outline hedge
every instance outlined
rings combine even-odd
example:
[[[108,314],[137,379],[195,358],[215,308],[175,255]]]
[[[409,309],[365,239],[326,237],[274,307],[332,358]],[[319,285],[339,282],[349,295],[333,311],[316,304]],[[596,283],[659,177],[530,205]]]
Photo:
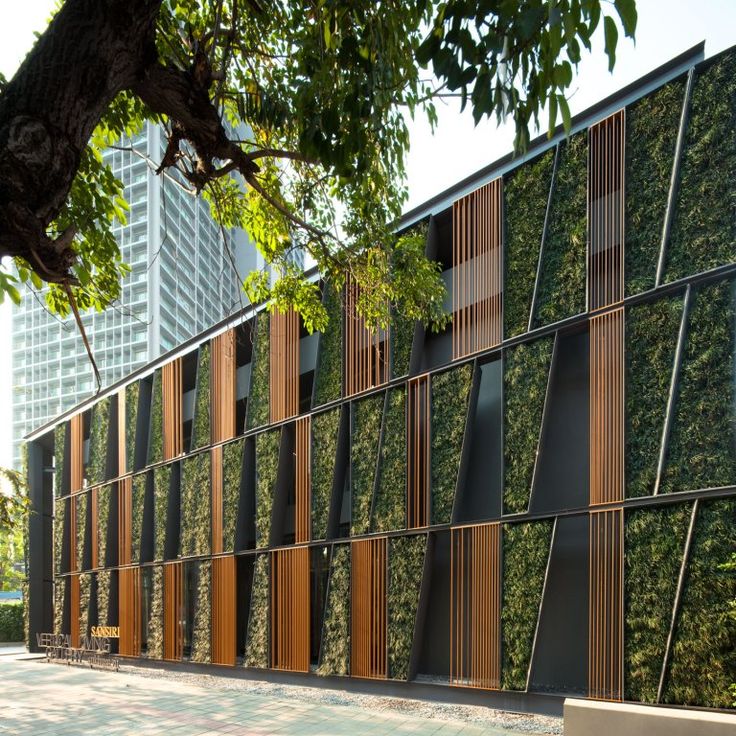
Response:
[[[255,452],[256,468],[256,548],[269,547],[273,503],[278,473],[279,453],[281,434],[281,429],[275,429],[259,434],[256,438],[256,448]]]
[[[504,325],[504,337],[509,337],[527,332],[548,200],[551,183],[555,151],[551,150],[517,168],[506,177],[504,183],[505,211],[505,248],[504,261],[505,273],[503,301]]]
[[[348,675],[350,670],[350,613],[351,563],[350,546],[345,544],[334,545],[322,634],[322,641],[318,674],[323,675]]]
[[[24,609],[25,607],[23,602],[4,602],[0,604],[0,642],[19,642],[24,641]]]
[[[371,509],[376,471],[378,460],[381,425],[385,393],[381,392],[354,402],[352,416],[351,477],[351,535],[362,534],[369,532]]]
[[[89,484],[93,485],[106,481],[108,432],[110,415],[110,403],[112,399],[109,397],[94,404],[91,410],[89,449],[88,463],[86,469],[86,476]]]
[[[254,562],[252,586],[245,655],[245,667],[269,668],[269,558],[266,553],[258,556]]]
[[[702,501],[698,511],[687,569],[680,614],[676,626],[669,669],[663,699],[665,703],[725,708],[733,706],[729,687],[736,679],[736,619],[733,614],[733,602],[736,597],[736,577],[732,571],[723,569],[723,565],[729,562],[736,547],[736,500],[732,498],[712,501]]]
[[[105,567],[107,559],[107,547],[109,524],[111,497],[112,499],[112,489],[110,485],[98,487],[97,494],[97,539],[93,542],[97,544],[97,559],[99,567]]]
[[[626,109],[625,206],[625,289],[627,296],[654,288],[662,234],[684,94],[684,81],[679,79],[666,84],[651,94],[642,98]]]
[[[393,538],[389,540],[389,575],[387,587],[388,625],[387,637],[388,657],[388,674],[391,678],[404,680],[408,679],[410,657],[412,648],[426,549],[426,534]]]
[[[725,281],[706,286],[693,294],[694,299],[689,316],[687,345],[684,352],[676,403],[675,419],[669,444],[667,462],[660,490],[666,492],[724,486],[736,484],[736,455],[734,448],[736,433],[736,419],[734,415],[734,373],[736,308],[734,303],[733,282]]]
[[[209,560],[198,562],[198,570],[196,588],[190,657],[190,661],[200,663],[209,663],[211,659],[211,636],[212,632],[211,621],[211,564]]]
[[[459,367],[431,376],[431,478],[432,524],[450,523],[459,471],[473,377],[473,370],[471,364],[465,364]]]
[[[191,450],[207,446],[211,443],[210,389],[210,346],[208,342],[200,346],[198,353],[198,363],[196,381],[194,414],[192,428]]]
[[[56,577],[54,583],[54,633],[59,634],[63,633],[63,620],[65,597],[68,578],[62,577]]]
[[[313,450],[311,458],[312,504],[312,539],[326,539],[336,461],[341,409],[337,408],[312,416],[312,444]]]
[[[146,472],[133,476],[132,480],[131,543],[131,561],[133,564],[141,562],[141,553],[145,504],[147,473]]]
[[[128,472],[132,472],[134,468],[136,441],[136,435],[138,411],[138,405],[140,389],[140,381],[135,381],[125,386],[125,436],[126,458],[126,467]]]
[[[626,446],[626,492],[628,497],[646,496],[653,493],[664,424],[683,306],[682,296],[677,296],[630,307],[626,313],[626,365],[625,388],[626,418],[625,430]]]
[[[183,459],[181,464],[180,507],[180,557],[207,555],[211,553],[211,499],[210,476],[210,451],[204,451]]]
[[[624,681],[627,700],[655,703],[675,596],[692,506],[691,504],[678,504],[664,507],[634,510],[627,513],[625,522],[624,573],[625,595],[624,633]]]
[[[62,566],[64,543],[64,533],[66,510],[70,499],[65,498],[61,499],[56,499],[54,503],[54,570],[56,574],[67,571],[62,570]]]
[[[681,165],[679,192],[667,258],[666,280],[671,281],[736,260],[736,190],[732,184],[736,179],[736,52],[729,51],[697,75],[693,87],[690,113]]]
[[[561,146],[550,211],[542,264],[535,318],[535,326],[550,324],[585,311],[586,300],[587,200],[587,131],[572,136]]]
[[[163,644],[164,622],[164,591],[163,568],[159,564],[152,568],[151,578],[152,588],[151,600],[147,630],[147,657],[154,659],[163,659],[164,649]]]
[[[89,635],[90,631],[89,620],[89,615],[91,591],[91,573],[82,573],[79,576],[79,632],[80,640]]]
[[[160,368],[154,372],[151,400],[149,422],[148,453],[147,464],[152,464],[163,460],[163,407],[162,384],[162,373]]]
[[[318,406],[331,401],[339,399],[342,395],[343,351],[342,339],[343,325],[343,315],[342,300],[339,293],[328,281],[323,288],[324,295],[323,300],[329,319],[326,330],[319,337],[319,351],[315,382],[314,406]]]
[[[521,344],[505,351],[503,368],[504,438],[504,480],[503,513],[522,513],[528,510],[533,476],[539,441],[546,393],[549,380],[554,337],[549,336],[530,343]]]
[[[267,424],[270,418],[270,318],[267,312],[263,311],[258,314],[257,318],[251,365],[250,387],[247,405],[247,428],[250,429]]]
[[[56,426],[54,433],[54,490],[56,498],[61,496],[64,490],[63,486],[64,470],[65,444],[67,422],[64,422]]]
[[[80,570],[85,569],[86,527],[87,515],[89,499],[89,492],[84,492],[72,497],[75,504],[76,543],[76,570]]]
[[[222,473],[223,483],[222,496],[223,510],[222,508],[223,552],[234,551],[240,495],[243,458],[245,440],[241,439],[223,446]]]
[[[402,386],[389,390],[379,458],[377,491],[373,510],[372,531],[387,531],[406,528],[406,488],[407,466],[406,413],[406,390]]]
[[[153,469],[154,507],[154,560],[163,560],[166,555],[166,545],[167,517],[171,476],[171,465],[157,467]]]
[[[97,572],[97,620],[97,625],[104,626],[109,624],[108,617],[109,613],[111,582],[111,577],[112,573],[108,570]]]
[[[503,585],[501,615],[502,639],[502,688],[510,690],[525,690],[533,643],[542,597],[545,576],[550,550],[553,527],[554,523],[550,520],[507,525],[503,525]]]

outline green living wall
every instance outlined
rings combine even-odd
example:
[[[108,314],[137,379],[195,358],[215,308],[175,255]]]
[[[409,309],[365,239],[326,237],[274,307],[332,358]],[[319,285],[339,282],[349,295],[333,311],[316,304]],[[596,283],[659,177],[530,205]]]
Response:
[[[91,587],[92,575],[89,573],[81,573],[79,577],[79,632],[80,640],[90,634],[90,624],[89,617],[91,594]]]
[[[373,510],[372,531],[387,531],[406,528],[406,487],[407,465],[406,420],[406,391],[404,387],[389,389],[379,455],[377,491]]]
[[[250,387],[247,406],[247,429],[263,426],[269,422],[270,416],[270,395],[269,391],[270,373],[270,315],[264,311],[258,314],[256,322],[255,335],[251,365]]]
[[[107,558],[107,545],[109,529],[110,507],[112,496],[112,487],[109,485],[99,487],[97,491],[97,539],[92,542],[97,544],[98,567],[105,567]]]
[[[85,561],[87,516],[89,501],[89,492],[84,492],[72,497],[75,504],[76,514],[75,520],[76,526],[76,569],[79,570],[85,569]]]
[[[343,315],[341,294],[329,283],[325,283],[323,287],[323,302],[327,312],[329,320],[326,330],[319,335],[319,341],[318,362],[316,371],[314,401],[315,407],[340,398],[342,394],[343,350]]]
[[[112,572],[108,570],[104,570],[97,573],[97,584],[96,588],[97,606],[97,625],[104,626],[109,625],[109,610],[110,602],[111,580]]]
[[[626,310],[626,364],[625,387],[626,418],[625,431],[626,453],[626,493],[628,497],[652,495],[654,489],[659,455],[683,306],[682,296],[678,296],[640,304]]]
[[[336,461],[341,409],[337,408],[312,416],[312,454],[311,458],[312,504],[312,539],[322,539],[326,538]]]
[[[147,471],[132,477],[131,544],[131,562],[134,564],[141,562],[141,548],[142,544],[145,503],[147,479]]]
[[[126,467],[128,472],[132,472],[134,468],[136,441],[136,435],[138,411],[138,404],[140,389],[140,381],[135,381],[125,386],[125,437],[126,459]]]
[[[157,565],[152,568],[151,579],[152,588],[151,601],[147,626],[147,656],[152,659],[163,659],[164,599],[163,582],[163,566]]]
[[[351,482],[352,511],[351,516],[351,535],[368,533],[369,529],[375,477],[378,461],[381,426],[385,393],[381,392],[353,402],[352,409]]]
[[[62,564],[64,544],[64,533],[67,504],[71,501],[67,498],[56,499],[54,503],[54,567],[55,575],[66,571],[62,569]]]
[[[211,563],[208,559],[195,564],[198,568],[196,585],[191,647],[190,661],[198,663],[210,663],[211,657]]]
[[[263,548],[269,546],[270,538],[273,502],[278,473],[279,453],[281,434],[281,429],[273,429],[257,435],[255,447],[256,477],[256,548]]]
[[[251,667],[266,668],[270,667],[269,656],[269,561],[267,553],[256,556],[254,564],[245,654],[245,666]]]
[[[180,553],[181,557],[208,555],[211,550],[211,500],[210,477],[210,451],[204,451],[183,459],[181,463],[180,506]]]
[[[555,179],[545,243],[538,292],[535,319],[535,326],[550,324],[585,311],[586,297],[587,167],[587,132],[581,132],[572,136],[561,145],[557,171]]]
[[[149,432],[148,443],[147,464],[151,464],[159,462],[163,460],[163,402],[162,373],[160,368],[154,372],[149,419]]]
[[[154,560],[165,560],[166,547],[167,517],[172,465],[155,467],[153,471],[154,507]]]
[[[90,485],[95,485],[106,480],[107,449],[110,414],[110,404],[113,399],[109,397],[94,404],[91,411],[88,464],[86,468],[86,477]]]
[[[431,381],[431,524],[450,523],[461,459],[473,376],[473,365],[465,364],[458,367],[432,376]]]
[[[627,512],[625,521],[624,572],[625,595],[624,630],[624,679],[626,700],[655,703],[674,603],[678,578],[693,504],[680,504],[662,507],[640,509]]]
[[[668,449],[667,461],[661,484],[661,492],[667,492],[725,486],[736,484],[736,420],[734,388],[734,360],[736,348],[735,334],[736,312],[733,281],[723,281],[704,286],[693,294],[693,301],[689,315],[687,342],[684,352],[675,409],[675,417]]]
[[[350,670],[350,611],[351,565],[350,545],[340,544],[333,547],[329,584],[324,619],[318,675],[348,675]]]
[[[63,422],[54,428],[54,495],[57,497],[61,496],[65,489],[63,484],[64,474],[65,443],[67,423]]]
[[[409,667],[425,557],[427,537],[423,534],[419,535],[389,539],[389,575],[387,587],[388,628],[387,635],[388,658],[388,676],[395,679],[406,680],[409,674]]]
[[[222,497],[223,509],[222,515],[223,537],[223,552],[229,552],[234,551],[239,507],[240,491],[245,440],[241,439],[223,446],[223,467],[222,471],[223,485]]]
[[[505,211],[505,249],[504,260],[505,274],[503,300],[504,334],[505,338],[525,333],[528,327],[548,199],[550,190],[555,152],[551,150],[517,168],[506,177],[504,183]]]
[[[668,83],[626,108],[625,181],[625,293],[631,295],[654,287],[676,144],[678,134],[685,86],[682,78]]]
[[[194,450],[209,445],[211,441],[210,388],[210,343],[205,343],[199,347],[195,394],[195,402],[192,432],[191,449]]]
[[[63,631],[64,607],[69,578],[67,577],[55,577],[54,584],[54,633],[58,634],[67,633]]]
[[[503,385],[504,418],[503,422],[504,440],[504,480],[503,513],[522,513],[528,510],[545,400],[549,378],[554,341],[554,335],[530,343],[526,343],[507,349],[504,354]]]
[[[680,170],[679,192],[667,255],[665,281],[671,281],[736,260],[736,171],[736,52],[730,51],[718,57],[697,74],[693,87],[690,112]]]
[[[547,520],[515,524],[503,525],[503,584],[501,614],[502,642],[502,657],[501,680],[503,689],[514,690],[525,690],[533,643],[541,602],[553,531],[553,521]]]

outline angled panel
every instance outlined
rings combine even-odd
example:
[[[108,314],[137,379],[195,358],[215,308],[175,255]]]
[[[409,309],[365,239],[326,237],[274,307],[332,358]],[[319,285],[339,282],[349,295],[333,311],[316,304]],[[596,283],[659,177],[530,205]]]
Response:
[[[236,561],[234,556],[219,557],[212,560],[212,663],[224,665],[236,665],[236,623],[237,619],[236,582]]]
[[[163,566],[164,574],[164,651],[163,656],[164,660],[178,661],[182,659],[183,651],[184,633],[183,629],[186,618],[184,614],[183,607],[182,564],[178,563],[168,563]]]
[[[118,574],[119,588],[118,600],[119,604],[119,618],[120,626],[119,651],[120,655],[136,657],[140,655],[141,621],[141,606],[140,567],[120,569]]]
[[[310,580],[309,547],[293,548],[272,551],[271,579],[271,655],[273,668],[293,671],[308,672],[310,663]]]
[[[277,310],[271,314],[270,321],[270,417],[272,422],[282,421],[299,413],[299,315],[293,310],[283,311]]]
[[[312,463],[311,450],[311,416],[307,416],[296,421],[295,473],[295,540],[296,544],[310,542],[311,533],[311,467]]]
[[[84,427],[83,414],[80,413],[73,416],[70,421],[70,437],[71,441],[70,462],[70,488],[72,494],[81,490],[83,486],[84,470],[84,460],[83,456],[84,446]]]
[[[409,381],[407,389],[407,467],[408,471],[407,490],[407,525],[409,529],[428,526],[430,519],[430,426],[431,406],[430,375],[425,375]]]
[[[211,342],[211,387],[212,439],[214,443],[221,442],[234,437],[236,433],[236,351],[235,328],[213,338]]]
[[[182,394],[182,359],[176,359],[162,366],[163,414],[163,459],[167,460],[175,458],[181,454],[183,450]]]

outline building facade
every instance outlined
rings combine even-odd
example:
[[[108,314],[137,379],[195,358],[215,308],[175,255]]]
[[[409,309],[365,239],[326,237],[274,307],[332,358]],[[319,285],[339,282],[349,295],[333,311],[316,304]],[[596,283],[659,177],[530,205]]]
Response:
[[[733,49],[703,63],[700,46],[574,120],[571,136],[537,141],[523,161],[505,159],[404,217],[404,225],[425,234],[427,256],[441,263],[453,314],[452,326],[438,335],[398,316],[388,333],[373,334],[353,311],[355,288],[339,294],[322,284],[331,323],[324,334],[307,336],[295,315],[247,310],[187,343],[31,435],[28,444],[29,482],[36,515],[31,517],[30,631],[57,631],[80,643],[94,624],[120,626],[117,650],[121,656],[304,673],[313,678],[362,678],[378,689],[440,697],[474,697],[497,707],[559,712],[563,696],[730,708],[729,685],[736,680],[736,577],[725,568],[736,548],[736,56]]]

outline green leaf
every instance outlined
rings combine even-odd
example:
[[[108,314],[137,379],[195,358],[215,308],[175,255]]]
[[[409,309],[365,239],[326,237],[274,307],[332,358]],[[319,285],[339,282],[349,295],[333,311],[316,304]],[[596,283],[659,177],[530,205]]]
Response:
[[[614,0],[614,4],[622,23],[624,30],[626,36],[634,38],[638,17],[635,0]]]
[[[571,125],[571,115],[568,103],[564,94],[559,94],[557,97],[558,102],[561,113],[564,129],[567,135],[570,133]]]
[[[618,38],[618,30],[612,17],[608,16],[604,16],[605,52],[609,60],[608,69],[610,73],[615,65],[615,54]]]

